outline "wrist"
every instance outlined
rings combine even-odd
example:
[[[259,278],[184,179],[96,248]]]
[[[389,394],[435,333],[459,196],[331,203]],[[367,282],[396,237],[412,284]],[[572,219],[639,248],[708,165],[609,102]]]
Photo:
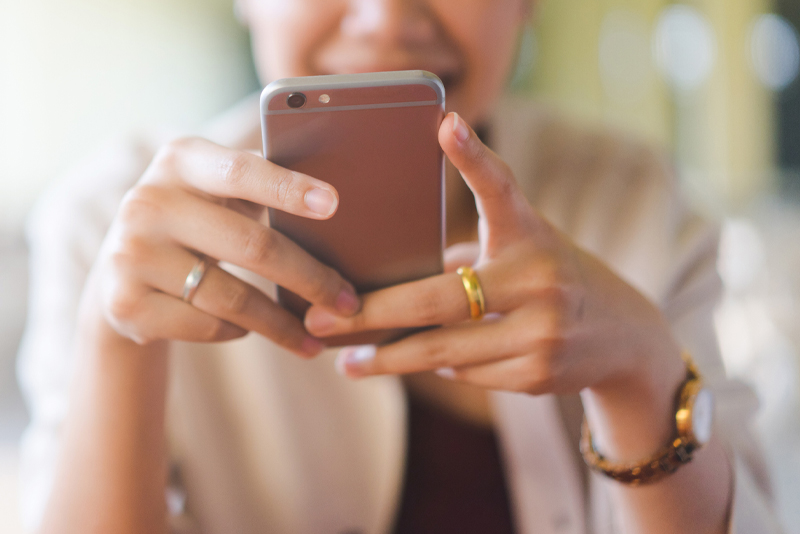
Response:
[[[680,356],[680,351],[676,345],[662,357],[632,372],[583,390],[581,395],[587,420],[598,449],[607,459],[619,462],[634,462],[651,455],[670,441],[675,432],[676,395],[686,376],[686,368]]]
[[[93,523],[106,525],[110,531],[161,532],[166,515],[164,495],[166,480],[166,459],[165,411],[168,372],[167,368],[166,345],[162,343],[142,346],[118,334],[104,318],[100,306],[89,306],[90,288],[82,301],[76,348],[77,363],[68,415],[64,425],[61,459],[44,523],[46,532],[73,528],[77,533],[88,517],[93,517]]]

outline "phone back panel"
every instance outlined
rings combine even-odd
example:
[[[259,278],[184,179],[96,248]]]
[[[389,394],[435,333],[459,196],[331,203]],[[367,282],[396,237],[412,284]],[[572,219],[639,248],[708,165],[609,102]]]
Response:
[[[438,129],[444,115],[443,92],[431,86],[429,75],[413,71],[398,79],[398,73],[387,73],[396,79],[381,80],[380,74],[305,78],[281,81],[280,87],[261,99],[266,158],[281,166],[310,175],[333,185],[339,193],[339,208],[331,220],[319,221],[299,217],[277,210],[270,210],[270,225],[296,242],[322,262],[334,268],[354,284],[360,293],[441,273],[443,269],[444,219],[443,153],[438,143]],[[279,302],[299,315],[305,312],[307,302],[279,287]],[[286,97],[293,92],[302,92],[307,98],[306,106],[296,110],[288,107]],[[323,93],[331,99],[326,105],[318,101]]]

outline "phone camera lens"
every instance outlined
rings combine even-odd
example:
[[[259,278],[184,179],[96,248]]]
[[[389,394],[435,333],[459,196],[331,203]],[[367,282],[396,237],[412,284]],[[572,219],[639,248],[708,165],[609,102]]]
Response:
[[[306,98],[304,94],[300,93],[293,93],[288,96],[287,101],[287,105],[291,108],[300,108],[304,106],[306,102]]]

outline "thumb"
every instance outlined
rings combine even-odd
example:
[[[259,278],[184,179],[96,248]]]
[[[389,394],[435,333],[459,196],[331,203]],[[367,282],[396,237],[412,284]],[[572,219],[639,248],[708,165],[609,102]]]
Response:
[[[478,212],[489,233],[489,238],[496,239],[502,236],[512,240],[523,232],[530,217],[532,210],[516,181],[510,168],[504,161],[481,141],[475,133],[457,113],[450,113],[441,124],[438,137],[441,146],[451,163],[456,167],[475,196]]]

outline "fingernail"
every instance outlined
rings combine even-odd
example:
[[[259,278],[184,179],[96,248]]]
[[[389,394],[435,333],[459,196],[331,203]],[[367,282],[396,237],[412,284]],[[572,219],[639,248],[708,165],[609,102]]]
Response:
[[[349,315],[356,312],[360,309],[360,301],[353,289],[348,287],[340,292],[336,300],[335,306],[337,310]]]
[[[436,370],[435,373],[442,378],[452,380],[455,378],[455,370],[451,367],[444,367]]]
[[[322,335],[331,330],[331,328],[336,324],[336,317],[330,313],[322,309],[316,307],[309,310],[305,317],[305,326],[308,331],[317,335]]]
[[[457,113],[453,113],[453,133],[457,140],[462,143],[466,141],[469,138],[470,134],[469,130],[464,122]]]
[[[322,216],[327,216],[333,213],[337,204],[337,199],[331,192],[325,189],[315,188],[307,192],[304,199],[306,206],[313,212]]]
[[[376,345],[362,345],[347,347],[341,350],[338,355],[335,363],[337,372],[344,376],[360,376],[374,359],[376,352]]]

